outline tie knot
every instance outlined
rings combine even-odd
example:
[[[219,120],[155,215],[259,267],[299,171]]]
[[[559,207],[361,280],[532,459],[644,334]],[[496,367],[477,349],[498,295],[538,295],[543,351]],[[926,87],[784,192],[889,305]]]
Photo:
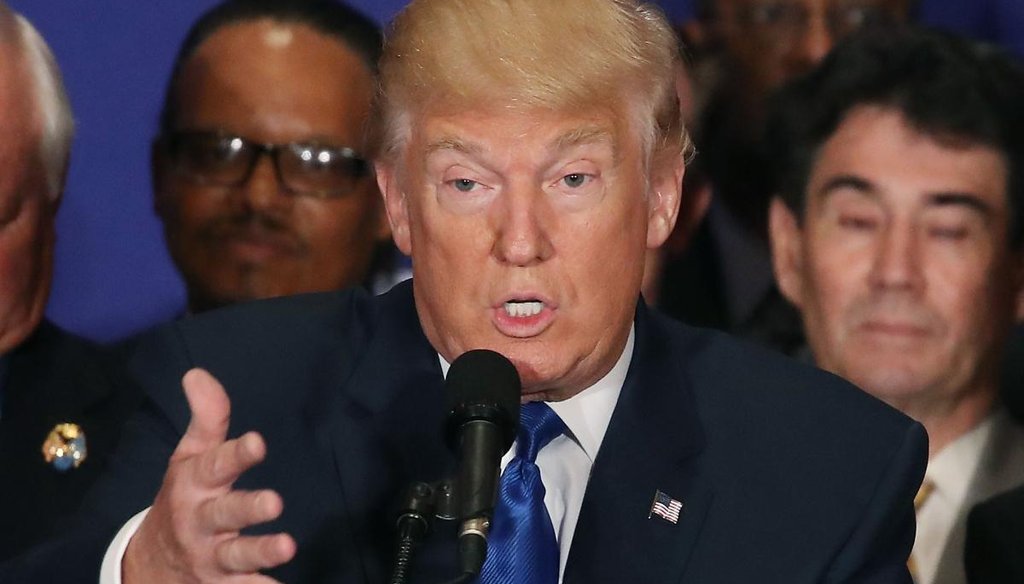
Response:
[[[545,402],[530,402],[521,406],[520,423],[517,438],[517,456],[524,459],[534,462],[539,451],[556,437],[562,434],[565,430],[565,425],[558,415]]]

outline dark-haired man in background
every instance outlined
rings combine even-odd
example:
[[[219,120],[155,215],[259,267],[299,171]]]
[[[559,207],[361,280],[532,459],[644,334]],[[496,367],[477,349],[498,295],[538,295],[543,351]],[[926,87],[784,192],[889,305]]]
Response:
[[[773,279],[767,233],[767,215],[776,146],[762,141],[768,97],[781,85],[816,66],[840,39],[856,30],[883,23],[905,21],[910,0],[701,0],[697,5],[698,19],[691,27],[701,39],[696,68],[702,106],[697,131],[698,163],[706,174],[713,193],[709,209],[685,252],[666,264],[658,307],[687,323],[726,330],[790,354],[803,344],[797,312],[779,295]]]
[[[232,0],[215,7],[194,24],[179,52],[168,88],[152,160],[156,210],[162,221],[169,252],[187,284],[189,311],[199,312],[239,301],[365,285],[387,268],[393,251],[367,153],[366,133],[381,41],[379,31],[370,20],[340,3],[329,0],[304,1]]]
[[[904,30],[867,34],[836,49],[819,70],[785,90],[768,136],[778,151],[781,196],[771,203],[771,229],[775,268],[781,290],[800,310],[816,364],[849,380],[923,423],[930,437],[929,465],[918,501],[918,524],[912,564],[918,584],[963,584],[964,520],[974,503],[1024,482],[1024,431],[999,404],[1000,362],[1007,338],[1024,305],[1024,173],[1024,72],[1006,55],[944,35]]]

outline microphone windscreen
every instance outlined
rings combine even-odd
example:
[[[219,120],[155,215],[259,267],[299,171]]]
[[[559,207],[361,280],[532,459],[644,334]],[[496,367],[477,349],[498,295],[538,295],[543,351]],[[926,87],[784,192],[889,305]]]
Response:
[[[520,404],[521,382],[514,365],[500,353],[484,349],[476,349],[464,353],[453,362],[446,378],[446,395],[450,424],[457,426],[471,419],[486,419],[500,425],[508,436],[510,445],[518,425]]]

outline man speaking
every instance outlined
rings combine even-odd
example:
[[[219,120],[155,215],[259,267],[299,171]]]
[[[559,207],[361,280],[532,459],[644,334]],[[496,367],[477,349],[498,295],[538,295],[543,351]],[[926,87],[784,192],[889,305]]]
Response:
[[[414,280],[378,298],[354,291],[240,305],[173,325],[142,348],[138,364],[152,403],[131,425],[119,463],[95,495],[86,542],[28,577],[55,578],[57,572],[93,582],[103,561],[104,579],[126,582],[384,582],[390,572],[396,503],[407,484],[450,477],[457,466],[442,438],[444,372],[465,351],[488,348],[509,358],[522,381],[523,414],[515,444],[505,456],[490,546],[480,582],[786,582],[909,582],[905,563],[913,540],[913,498],[924,470],[927,443],[921,426],[838,379],[706,331],[689,328],[647,310],[639,299],[644,252],[663,243],[676,221],[687,144],[672,86],[677,50],[672,31],[659,12],[632,0],[414,0],[396,20],[382,59],[378,178],[395,241],[413,260]],[[435,584],[457,578],[455,538],[441,525],[419,550],[410,581]],[[508,484],[529,475],[530,489]]]

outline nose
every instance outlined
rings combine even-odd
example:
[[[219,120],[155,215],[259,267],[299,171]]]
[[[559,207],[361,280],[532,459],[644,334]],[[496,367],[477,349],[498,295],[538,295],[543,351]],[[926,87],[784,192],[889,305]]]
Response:
[[[893,225],[885,229],[877,248],[871,276],[872,285],[877,289],[894,291],[899,290],[909,291],[918,289],[922,281],[920,259],[917,239],[912,228],[908,226]]]
[[[261,152],[258,156],[250,173],[243,183],[236,188],[240,195],[240,200],[250,211],[268,211],[285,207],[289,204],[291,197],[287,194],[278,174],[273,157],[267,152]]]
[[[542,263],[554,255],[554,248],[550,236],[550,231],[553,224],[553,211],[545,193],[539,189],[523,185],[506,189],[496,206],[493,219],[496,233],[493,254],[501,263],[513,266],[525,267]]]
[[[793,59],[798,68],[799,73],[812,69],[825,58],[835,44],[835,39],[828,25],[827,18],[825,14],[815,14],[808,18],[807,23],[795,41],[793,51]]]

